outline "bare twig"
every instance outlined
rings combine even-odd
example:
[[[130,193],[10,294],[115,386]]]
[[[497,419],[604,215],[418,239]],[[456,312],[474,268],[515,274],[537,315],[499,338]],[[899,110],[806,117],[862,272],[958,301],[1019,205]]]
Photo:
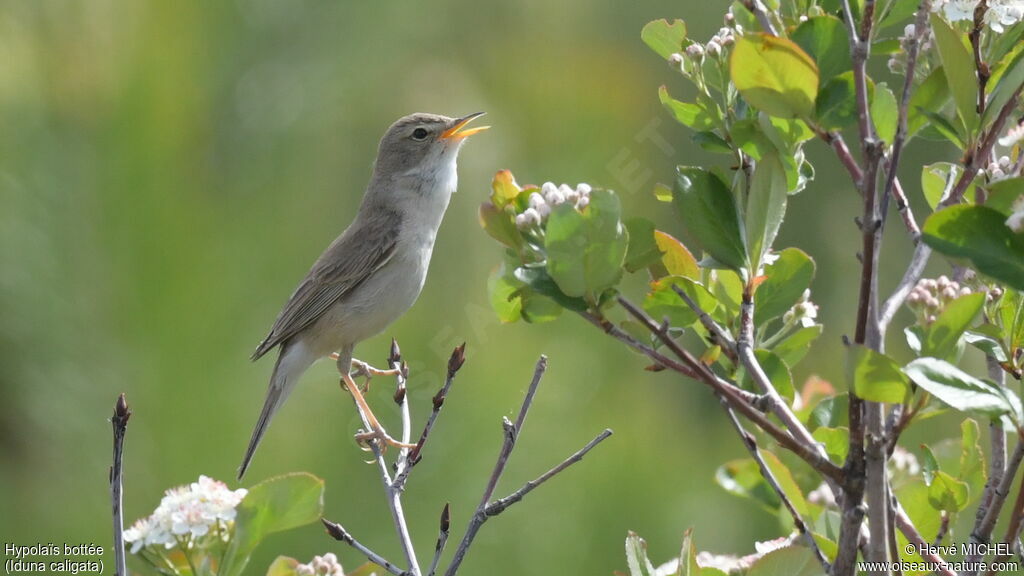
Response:
[[[1006,446],[1005,433],[1001,421],[993,418],[989,427],[991,451],[988,477],[976,513],[974,528],[974,533],[980,533],[989,511],[996,498],[996,492],[1003,480],[1006,469]],[[1004,386],[1005,373],[997,361],[991,357],[987,357],[987,362],[989,375],[998,386]],[[973,550],[966,560],[972,564],[981,559],[981,554]]]
[[[768,16],[766,9],[760,0],[742,0],[743,5],[752,13],[753,13],[764,31],[774,36],[778,35]]]
[[[399,567],[382,556],[361,543],[350,534],[339,524],[321,517],[321,520],[330,536],[336,540],[343,542],[347,544],[358,551],[373,563],[382,567],[395,576],[413,576],[412,572],[403,570]]]
[[[492,498],[498,482],[503,474],[527,415],[547,366],[547,357],[542,355],[536,364],[533,377],[522,404],[515,425],[506,418],[503,419],[504,439],[499,455],[482,497],[450,564],[446,571],[446,576],[455,576],[468,550],[481,526],[487,519],[486,508]]]
[[[449,358],[445,383],[434,396],[432,402],[432,411],[426,422],[415,447],[409,452],[406,466],[397,472],[394,481],[395,488],[403,491],[409,475],[413,467],[422,459],[422,451],[444,404],[458,370],[463,366],[465,359],[465,342],[454,349]]]
[[[533,489],[578,461],[591,449],[610,435],[612,431],[606,430],[582,449],[540,477],[509,496],[493,502],[491,500],[520,434],[542,378],[547,367],[547,357],[541,356],[536,365],[533,377],[522,404],[515,423],[503,417],[504,440],[496,462],[481,499],[467,527],[466,532],[457,549],[446,571],[446,576],[454,576],[458,571],[479,530],[489,517],[497,515],[509,506],[520,500]]]
[[[402,444],[409,444],[411,436],[411,418],[410,409],[407,397],[407,365],[402,361],[399,345],[393,337],[388,360],[390,369],[397,371],[396,380],[396,390],[394,398],[400,408],[402,424],[401,440]],[[396,477],[403,474],[410,466],[410,449],[403,447],[399,451],[399,455],[396,461]],[[391,489],[395,489],[396,485],[392,483]]]
[[[123,392],[117,399],[111,420],[113,431],[113,460],[109,479],[110,483],[113,523],[113,532],[116,576],[127,576],[125,549],[123,537],[123,520],[122,497],[123,488],[122,465],[123,447],[127,424],[131,414]]]
[[[446,503],[442,511],[440,518],[439,535],[435,547],[435,553],[428,572],[428,576],[434,576],[445,548],[450,532],[450,504]]]
[[[505,497],[490,502],[485,509],[485,514],[489,517],[496,516],[512,505],[522,500],[526,495],[570,466],[582,460],[585,455],[600,443],[612,435],[612,430],[605,429],[582,448],[534,480],[527,482],[519,489]]]
[[[759,451],[755,437],[746,430],[727,401],[719,395],[719,400],[726,412],[734,428],[739,435],[744,445],[758,466],[761,474],[776,493],[793,519],[795,526],[805,540],[824,570],[828,572],[830,568],[828,560],[818,546],[810,530],[805,523],[803,518],[791,500],[782,488],[775,476],[764,460]]]

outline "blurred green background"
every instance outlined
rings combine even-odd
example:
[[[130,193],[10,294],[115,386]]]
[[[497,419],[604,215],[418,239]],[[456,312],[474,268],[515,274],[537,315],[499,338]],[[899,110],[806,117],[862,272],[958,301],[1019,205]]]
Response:
[[[126,392],[134,413],[126,445],[127,520],[150,513],[165,488],[207,475],[231,481],[262,401],[273,360],[250,364],[248,356],[314,258],[348,224],[361,197],[381,133],[395,118],[417,110],[456,115],[486,109],[492,130],[471,140],[461,155],[460,184],[440,233],[428,282],[416,306],[384,334],[358,348],[359,357],[380,365],[394,336],[412,367],[411,394],[418,423],[425,416],[452,346],[467,341],[467,360],[425,457],[409,484],[406,505],[421,557],[433,549],[438,512],[451,500],[457,537],[477,500],[501,442],[500,418],[516,410],[538,354],[549,354],[551,367],[500,492],[509,492],[579,447],[606,426],[617,433],[587,459],[484,528],[466,563],[466,574],[606,574],[625,567],[622,540],[630,528],[647,537],[655,560],[675,555],[683,530],[694,525],[700,548],[741,554],[778,532],[776,519],[718,489],[711,478],[719,463],[746,455],[709,393],[697,384],[643,371],[645,361],[568,314],[549,326],[500,325],[488,307],[486,281],[501,251],[477,226],[476,211],[496,170],[509,167],[521,182],[586,182],[618,190],[630,215],[645,215],[678,235],[672,214],[650,194],[656,181],[670,181],[674,164],[722,161],[700,152],[658,104],[656,88],[666,82],[680,96],[684,85],[638,38],[642,24],[657,17],[683,17],[695,38],[708,38],[719,28],[727,2],[648,1],[348,2],[321,0],[144,1],[132,0],[7,0],[0,4],[0,505],[0,542],[109,542],[109,415],[118,392]],[[326,362],[313,368],[271,428],[245,482],[302,469],[326,478],[326,513],[389,558],[400,558],[376,472],[350,438],[357,425],[351,402],[339,392],[334,366]],[[858,203],[835,159],[815,146],[819,179],[791,205],[779,246],[799,245],[819,262],[814,291],[827,332],[795,375],[798,384],[811,374],[842,382],[841,334],[853,328]],[[260,575],[278,553],[301,559],[334,550],[350,568],[363,559],[328,539],[316,525],[274,536],[260,548],[248,572]],[[892,223],[882,286],[892,286],[909,247],[897,220]],[[393,423],[390,383],[378,379],[370,398]]]

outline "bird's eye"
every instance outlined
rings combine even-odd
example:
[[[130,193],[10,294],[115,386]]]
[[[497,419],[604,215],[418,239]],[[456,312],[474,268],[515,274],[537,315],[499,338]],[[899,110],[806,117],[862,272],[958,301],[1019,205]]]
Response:
[[[412,134],[412,139],[419,141],[425,140],[428,135],[428,131],[424,128],[421,127],[414,130]]]

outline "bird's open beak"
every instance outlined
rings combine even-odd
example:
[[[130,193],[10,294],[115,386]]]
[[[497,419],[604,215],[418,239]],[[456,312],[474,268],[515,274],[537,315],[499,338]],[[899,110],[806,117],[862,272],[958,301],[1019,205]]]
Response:
[[[440,138],[446,140],[459,140],[482,131],[487,130],[491,126],[484,126],[467,129],[462,129],[474,119],[485,114],[484,112],[478,112],[463,117],[456,120],[454,125],[441,134]]]

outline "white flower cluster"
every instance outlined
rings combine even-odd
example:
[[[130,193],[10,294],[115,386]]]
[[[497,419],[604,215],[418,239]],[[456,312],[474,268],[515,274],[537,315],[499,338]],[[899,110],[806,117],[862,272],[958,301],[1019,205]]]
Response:
[[[1012,231],[1018,234],[1024,233],[1024,194],[1016,199],[1012,205],[1012,214],[1007,219],[1005,223]]]
[[[998,142],[1002,147],[1010,148],[1024,141],[1024,122],[1022,122],[1010,128],[1005,135],[998,140]]]
[[[247,493],[246,489],[230,490],[225,483],[201,475],[197,482],[167,490],[159,505],[151,515],[138,521],[123,533],[125,541],[132,544],[131,552],[136,553],[144,547],[161,545],[169,549],[177,544],[180,538],[200,538],[210,533],[213,528],[219,528],[222,537],[226,538],[236,516],[236,508]]]
[[[890,58],[888,62],[888,66],[890,71],[896,74],[904,74],[906,70],[907,55],[916,36],[917,32],[915,24],[912,23],[905,26],[903,35],[899,37],[899,41],[901,50],[895,52]],[[929,25],[926,29],[920,41],[919,52],[926,52],[932,47],[934,36]],[[915,70],[915,75],[923,74],[926,70],[927,61],[919,60],[918,66]]]
[[[1012,169],[1010,157],[1005,155],[1000,157],[997,161],[990,163],[984,171],[990,182],[996,182],[1008,178]]]
[[[921,322],[927,325],[935,321],[946,305],[954,299],[973,293],[971,289],[956,282],[943,275],[936,279],[921,279],[907,297],[907,305],[918,317]]]
[[[298,564],[295,569],[296,576],[344,576],[344,571],[335,554],[328,553],[322,556],[314,556],[313,560],[307,564]]]
[[[669,61],[672,66],[677,67],[682,66],[685,57],[698,63],[702,61],[705,54],[717,58],[723,53],[725,48],[735,43],[735,34],[742,34],[742,26],[735,23],[735,18],[731,11],[725,15],[725,24],[705,45],[695,41],[686,47],[685,54],[675,53],[670,56]]]
[[[521,230],[525,230],[542,225],[547,219],[553,207],[559,205],[567,203],[573,205],[577,210],[581,210],[588,206],[590,201],[591,186],[583,182],[573,188],[566,184],[557,186],[551,182],[545,182],[541,187],[539,192],[532,192],[528,198],[528,208],[515,216],[515,224]]]
[[[997,33],[1003,33],[1006,27],[1012,26],[1024,19],[1024,0],[988,0],[982,21],[993,31]],[[951,22],[964,21],[973,21],[976,12],[981,0],[936,0],[931,7],[934,12],[942,12],[947,20]]]
[[[809,300],[811,293],[808,288],[802,295],[799,301],[784,314],[783,321],[787,324],[791,324],[797,322],[804,327],[814,326],[818,311],[818,306]]]

